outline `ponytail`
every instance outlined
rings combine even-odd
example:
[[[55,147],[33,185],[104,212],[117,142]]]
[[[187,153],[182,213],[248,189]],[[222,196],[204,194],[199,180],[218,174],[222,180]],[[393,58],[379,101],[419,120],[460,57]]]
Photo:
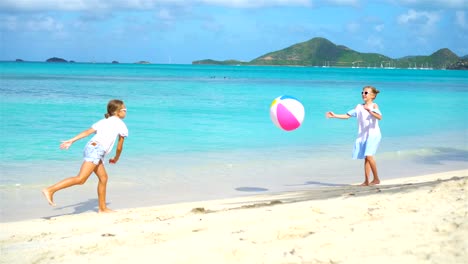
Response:
[[[117,111],[121,109],[124,104],[125,103],[121,100],[115,99],[109,101],[107,107],[107,113],[104,115],[106,119],[114,115]]]

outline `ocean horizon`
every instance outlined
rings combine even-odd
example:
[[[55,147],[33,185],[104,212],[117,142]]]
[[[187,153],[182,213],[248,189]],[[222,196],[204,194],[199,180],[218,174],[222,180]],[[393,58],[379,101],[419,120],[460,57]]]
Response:
[[[86,184],[59,191],[55,197],[58,208],[50,208],[40,193],[41,189],[66,177],[76,175],[82,162],[82,151],[88,139],[77,141],[67,152],[59,149],[60,141],[71,138],[105,116],[107,101],[116,98],[124,100],[128,110],[125,120],[129,131],[120,160],[116,165],[106,164],[109,177],[107,193],[110,208],[116,209],[279,192],[363,182],[363,160],[351,160],[352,147],[357,134],[356,119],[340,120],[325,118],[325,112],[345,113],[363,101],[360,95],[363,86],[372,85],[381,91],[376,100],[383,114],[380,124],[383,136],[376,158],[381,180],[468,168],[468,126],[462,110],[466,108],[468,95],[468,71],[430,70],[261,66],[221,66],[205,65],[80,63],[0,62],[1,81],[0,196],[0,222],[10,221],[97,210],[96,177],[92,175]],[[269,107],[274,98],[287,94],[299,99],[305,108],[305,120],[297,130],[286,132],[276,127],[269,117]],[[107,159],[115,153],[114,149]]]

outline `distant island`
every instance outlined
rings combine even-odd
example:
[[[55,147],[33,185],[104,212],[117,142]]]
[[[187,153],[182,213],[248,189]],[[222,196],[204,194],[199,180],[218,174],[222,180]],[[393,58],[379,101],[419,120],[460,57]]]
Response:
[[[47,59],[46,62],[53,63],[77,63],[73,60],[68,61],[62,58],[57,57],[54,57]],[[114,60],[114,61],[110,62],[113,64],[119,64],[119,62]],[[18,62],[19,60],[20,59],[15,60]],[[147,62],[145,63],[149,64],[149,62]],[[90,63],[94,63],[96,62],[92,62]]]
[[[342,45],[337,45],[324,38],[317,37],[305,42],[299,43],[278,51],[268,53],[248,62],[233,60],[218,61],[209,59],[193,61],[192,64],[229,65],[249,65],[290,66],[336,67],[363,68],[397,68],[420,69],[467,69],[468,61],[466,56],[460,58],[449,49],[445,48],[439,50],[429,56],[409,56],[397,59],[393,59],[384,55],[376,53],[360,53]]]
[[[60,63],[64,63],[68,62],[64,59],[56,57],[54,57],[47,59],[46,62]]]

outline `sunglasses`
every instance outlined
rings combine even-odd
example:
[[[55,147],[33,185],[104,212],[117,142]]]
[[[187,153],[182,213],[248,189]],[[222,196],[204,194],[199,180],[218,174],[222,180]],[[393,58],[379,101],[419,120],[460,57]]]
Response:
[[[361,92],[362,95],[366,95],[372,93],[370,92],[366,92],[368,91],[364,92]]]
[[[121,109],[120,111],[127,112],[127,109],[125,108]]]

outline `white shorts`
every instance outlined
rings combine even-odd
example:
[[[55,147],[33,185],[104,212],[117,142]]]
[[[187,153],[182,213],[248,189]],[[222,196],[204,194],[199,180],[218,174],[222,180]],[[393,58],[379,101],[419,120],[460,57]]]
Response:
[[[98,165],[100,161],[104,162],[105,151],[103,147],[98,143],[93,141],[90,141],[85,147],[83,154],[84,160],[89,162],[93,162],[94,164]]]

